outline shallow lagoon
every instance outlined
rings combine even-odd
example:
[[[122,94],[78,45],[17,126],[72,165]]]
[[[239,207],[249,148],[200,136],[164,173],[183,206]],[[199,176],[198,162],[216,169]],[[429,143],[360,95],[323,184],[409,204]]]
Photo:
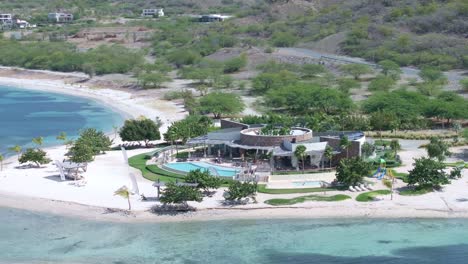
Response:
[[[123,123],[122,115],[107,107],[90,99],[62,94],[0,86],[0,153],[6,154],[8,148],[17,144],[24,146],[30,143],[32,138],[39,136],[44,137],[46,147],[57,143],[55,138],[61,131],[65,132],[71,137],[76,136],[79,130],[86,127],[93,127],[107,132],[111,132],[114,125],[119,126]],[[13,153],[8,153],[8,155],[13,155]]]
[[[468,220],[425,220],[411,219],[397,220],[369,219],[263,220],[247,220],[215,221],[184,223],[141,223],[137,224],[96,222],[12,209],[0,208],[0,249],[0,263],[198,263],[403,263],[465,263],[468,256]]]

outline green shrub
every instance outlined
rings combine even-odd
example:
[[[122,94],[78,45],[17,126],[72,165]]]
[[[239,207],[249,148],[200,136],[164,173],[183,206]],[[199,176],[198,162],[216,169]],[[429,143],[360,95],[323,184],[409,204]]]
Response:
[[[377,190],[375,191],[367,192],[359,194],[356,198],[356,201],[361,202],[365,202],[374,201],[377,196],[382,195],[386,195],[391,194],[391,191],[389,190]]]

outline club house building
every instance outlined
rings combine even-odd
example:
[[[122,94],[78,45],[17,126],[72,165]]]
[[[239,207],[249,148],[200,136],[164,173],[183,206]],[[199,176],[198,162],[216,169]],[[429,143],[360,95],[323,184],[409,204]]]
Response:
[[[285,128],[262,125],[249,125],[229,120],[221,120],[221,129],[202,136],[190,139],[187,144],[193,146],[206,146],[207,150],[207,155],[235,160],[236,159],[242,160],[249,158],[255,160],[268,160],[269,171],[298,169],[303,164],[298,159],[294,153],[299,144],[306,147],[306,157],[304,161],[306,169],[315,169],[322,168],[330,162],[324,155],[326,147],[330,146],[333,150],[332,164],[336,165],[341,158],[361,156],[361,147],[365,140],[365,135],[361,132],[331,132],[313,133],[310,129],[299,127]],[[351,143],[347,150],[340,147],[340,141],[345,135]]]

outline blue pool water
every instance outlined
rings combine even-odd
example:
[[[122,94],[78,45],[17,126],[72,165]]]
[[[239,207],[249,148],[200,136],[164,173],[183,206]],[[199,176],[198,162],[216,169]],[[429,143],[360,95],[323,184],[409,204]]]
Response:
[[[177,162],[175,163],[171,163],[165,164],[165,166],[171,169],[187,173],[193,170],[199,169],[203,170],[207,170],[210,167],[212,167],[218,172],[219,176],[227,177],[231,177],[236,175],[239,171],[238,170],[225,167],[218,166],[216,165],[203,162]]]
[[[0,208],[0,263],[5,264],[60,263],[89,264],[107,263],[116,264],[183,264],[211,263],[236,264],[278,264],[282,263],[301,264],[369,264],[374,263],[397,264],[460,264],[467,263],[468,255],[468,223],[465,219],[453,220],[436,220],[406,219],[398,220],[376,219],[333,219],[241,220],[173,223],[145,223],[133,224],[112,222],[108,223],[61,217],[47,214]]]
[[[293,186],[298,187],[316,188],[320,188],[322,183],[321,181],[305,181],[301,182],[292,182]]]
[[[6,149],[15,145],[27,146],[31,144],[31,139],[40,136],[44,137],[45,145],[50,146],[58,143],[55,138],[61,131],[65,132],[71,137],[76,136],[80,129],[91,127],[99,129],[111,133],[113,125],[120,126],[123,122],[122,116],[109,108],[89,99],[61,94],[0,86],[0,153],[8,155],[14,155]]]

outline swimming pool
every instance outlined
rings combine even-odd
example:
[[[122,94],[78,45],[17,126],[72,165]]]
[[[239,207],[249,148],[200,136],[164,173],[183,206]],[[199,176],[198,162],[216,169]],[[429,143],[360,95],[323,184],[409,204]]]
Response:
[[[231,177],[236,175],[240,171],[235,169],[226,167],[219,166],[212,164],[204,162],[176,162],[174,163],[168,163],[164,165],[164,167],[185,173],[187,173],[193,170],[199,169],[203,170],[207,170],[211,168],[215,169],[219,175],[219,176],[226,177]]]
[[[322,187],[322,181],[302,181],[300,182],[294,182],[292,183],[294,187],[301,187],[314,188],[318,188]]]

